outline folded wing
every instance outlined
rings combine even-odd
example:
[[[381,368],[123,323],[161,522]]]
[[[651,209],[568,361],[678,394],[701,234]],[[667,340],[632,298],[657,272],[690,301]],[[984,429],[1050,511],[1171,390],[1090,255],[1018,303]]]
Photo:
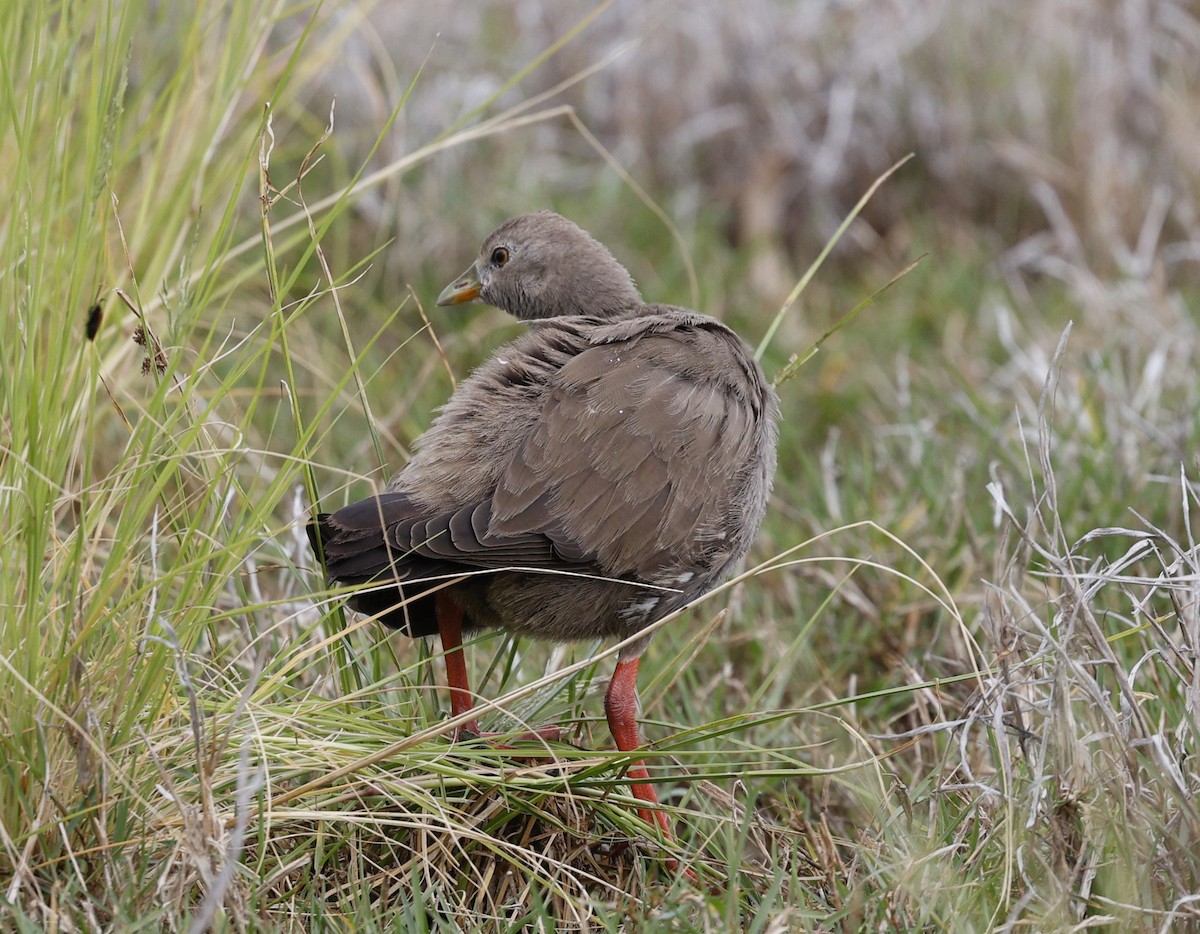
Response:
[[[568,571],[667,585],[686,581],[700,587],[726,560],[734,544],[723,540],[757,440],[753,392],[736,392],[711,373],[730,371],[717,360],[705,367],[702,347],[675,334],[644,333],[630,339],[592,346],[568,360],[547,383],[540,411],[527,437],[508,461],[491,496],[441,513],[428,505],[429,491],[422,491],[423,506],[406,492],[385,492],[314,519],[308,534],[323,555],[330,578],[347,585],[394,581],[408,583],[473,572],[512,569]],[[435,622],[410,606],[403,616],[384,613],[384,621],[418,635],[437,630]],[[382,613],[401,596],[392,588],[356,598],[352,605],[366,612]]]

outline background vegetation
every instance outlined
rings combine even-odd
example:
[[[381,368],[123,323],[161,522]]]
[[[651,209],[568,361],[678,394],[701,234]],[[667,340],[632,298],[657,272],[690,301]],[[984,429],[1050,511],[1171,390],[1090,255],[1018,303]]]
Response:
[[[1198,471],[1200,220],[1200,18],[1173,0],[835,3],[549,4],[518,0],[483,5],[67,0],[0,6],[0,172],[7,201],[0,222],[0,913],[11,930],[544,930],[1177,929],[1200,926]],[[425,315],[422,309],[504,216],[549,205],[584,223],[628,264],[649,298],[703,308],[758,342],[803,271],[875,176],[910,151],[787,314],[763,358],[773,374],[919,256],[925,259],[781,384],[785,431],[770,518],[745,576],[664,626],[643,666],[644,721],[660,789],[676,811],[678,842],[655,841],[633,811],[600,711],[612,659],[594,645],[554,648],[485,636],[468,652],[495,729],[531,720],[571,725],[573,742],[508,750],[445,742],[435,650],[342,616],[308,555],[301,522],[315,499],[334,507],[388,476],[460,377],[516,328],[496,311]],[[699,888],[665,870],[667,850],[696,869]]]

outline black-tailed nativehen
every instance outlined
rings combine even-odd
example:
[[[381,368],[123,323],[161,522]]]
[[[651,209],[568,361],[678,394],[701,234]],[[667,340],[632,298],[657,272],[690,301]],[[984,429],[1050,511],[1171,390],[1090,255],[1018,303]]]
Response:
[[[312,520],[308,534],[332,582],[364,587],[349,598],[350,606],[414,637],[441,636],[453,714],[467,713],[473,705],[460,643],[464,631],[490,626],[549,640],[627,639],[713,588],[745,556],[762,523],[775,468],[778,413],[777,398],[748,347],[730,328],[708,316],[678,307],[644,303],[629,273],[606,248],[565,217],[545,211],[512,218],[489,235],[472,266],[437,297],[440,306],[481,300],[529,323],[529,331],[497,351],[459,386],[417,444],[413,457],[379,494]],[[637,669],[648,635],[622,649],[604,701],[607,719],[619,750],[639,747]],[[643,764],[636,761],[628,773],[644,819],[670,832]]]

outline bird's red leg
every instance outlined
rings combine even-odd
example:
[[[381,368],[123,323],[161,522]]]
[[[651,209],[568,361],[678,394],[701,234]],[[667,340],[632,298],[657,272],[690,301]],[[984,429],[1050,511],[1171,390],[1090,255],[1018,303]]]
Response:
[[[473,703],[462,645],[462,630],[463,608],[455,599],[443,591],[437,594],[435,608],[441,644],[443,649],[449,689],[452,715],[456,717],[473,709]],[[456,741],[463,730],[479,735],[480,731],[477,720],[473,718],[457,728],[453,737]]]
[[[463,607],[451,596],[442,590],[435,597],[435,607],[440,638],[443,650],[450,696],[452,716],[457,717],[472,710],[474,705],[473,695],[470,689],[462,643]],[[559,740],[562,730],[556,726],[549,726],[515,737],[521,739]],[[480,731],[477,719],[471,718],[456,729],[452,739],[457,740],[464,731],[484,738],[499,734]]]
[[[637,677],[639,658],[619,660],[605,696],[605,710],[610,729],[619,750],[627,752],[635,750],[640,746],[638,723],[639,703],[637,691]],[[669,839],[673,837],[667,816],[660,808],[656,793],[643,762],[639,760],[632,763],[626,775],[633,780],[630,790],[634,796],[649,806],[639,809],[640,817],[652,826],[657,825],[661,830],[663,837]],[[666,863],[672,871],[680,871],[679,862],[670,858]],[[697,878],[691,869],[684,867],[683,873],[694,882]]]

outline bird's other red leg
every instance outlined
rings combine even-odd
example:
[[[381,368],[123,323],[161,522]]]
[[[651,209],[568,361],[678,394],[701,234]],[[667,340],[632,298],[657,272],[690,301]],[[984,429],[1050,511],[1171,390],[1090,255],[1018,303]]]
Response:
[[[619,750],[626,752],[635,750],[641,745],[637,720],[640,705],[637,690],[637,674],[640,657],[619,660],[605,696],[605,711],[612,735]],[[673,837],[666,813],[662,811],[655,791],[643,762],[639,760],[632,763],[626,774],[633,781],[630,790],[635,797],[646,803],[647,807],[639,808],[640,817],[652,826],[657,825],[666,839]],[[670,858],[666,863],[672,871],[680,871],[679,862]],[[693,881],[697,881],[694,872],[685,866],[683,873]]]
[[[612,735],[619,750],[627,752],[637,749],[641,744],[638,725],[639,703],[636,686],[639,658],[618,661],[605,697],[605,711]],[[631,786],[631,794],[655,808],[639,808],[639,815],[650,825],[657,823],[666,838],[671,836],[670,827],[665,814],[657,808],[659,803],[643,761],[632,762],[626,774],[634,782]]]
[[[460,603],[443,590],[435,595],[435,605],[439,634],[443,651],[450,696],[452,716],[456,717],[473,709],[473,696],[470,689],[464,654],[462,648],[462,631],[463,609]],[[472,718],[455,730],[454,740],[463,730],[477,735],[481,732],[476,719]]]
[[[435,597],[435,606],[440,639],[442,645],[450,695],[452,717],[457,717],[471,711],[474,706],[474,696],[471,691],[462,645],[462,631],[464,611],[460,603],[449,594],[441,590]],[[560,739],[561,729],[556,726],[548,726],[517,736],[518,739],[539,739],[552,741]],[[457,727],[452,738],[457,741],[464,732],[483,737],[491,737],[499,734],[482,732],[475,717]]]

